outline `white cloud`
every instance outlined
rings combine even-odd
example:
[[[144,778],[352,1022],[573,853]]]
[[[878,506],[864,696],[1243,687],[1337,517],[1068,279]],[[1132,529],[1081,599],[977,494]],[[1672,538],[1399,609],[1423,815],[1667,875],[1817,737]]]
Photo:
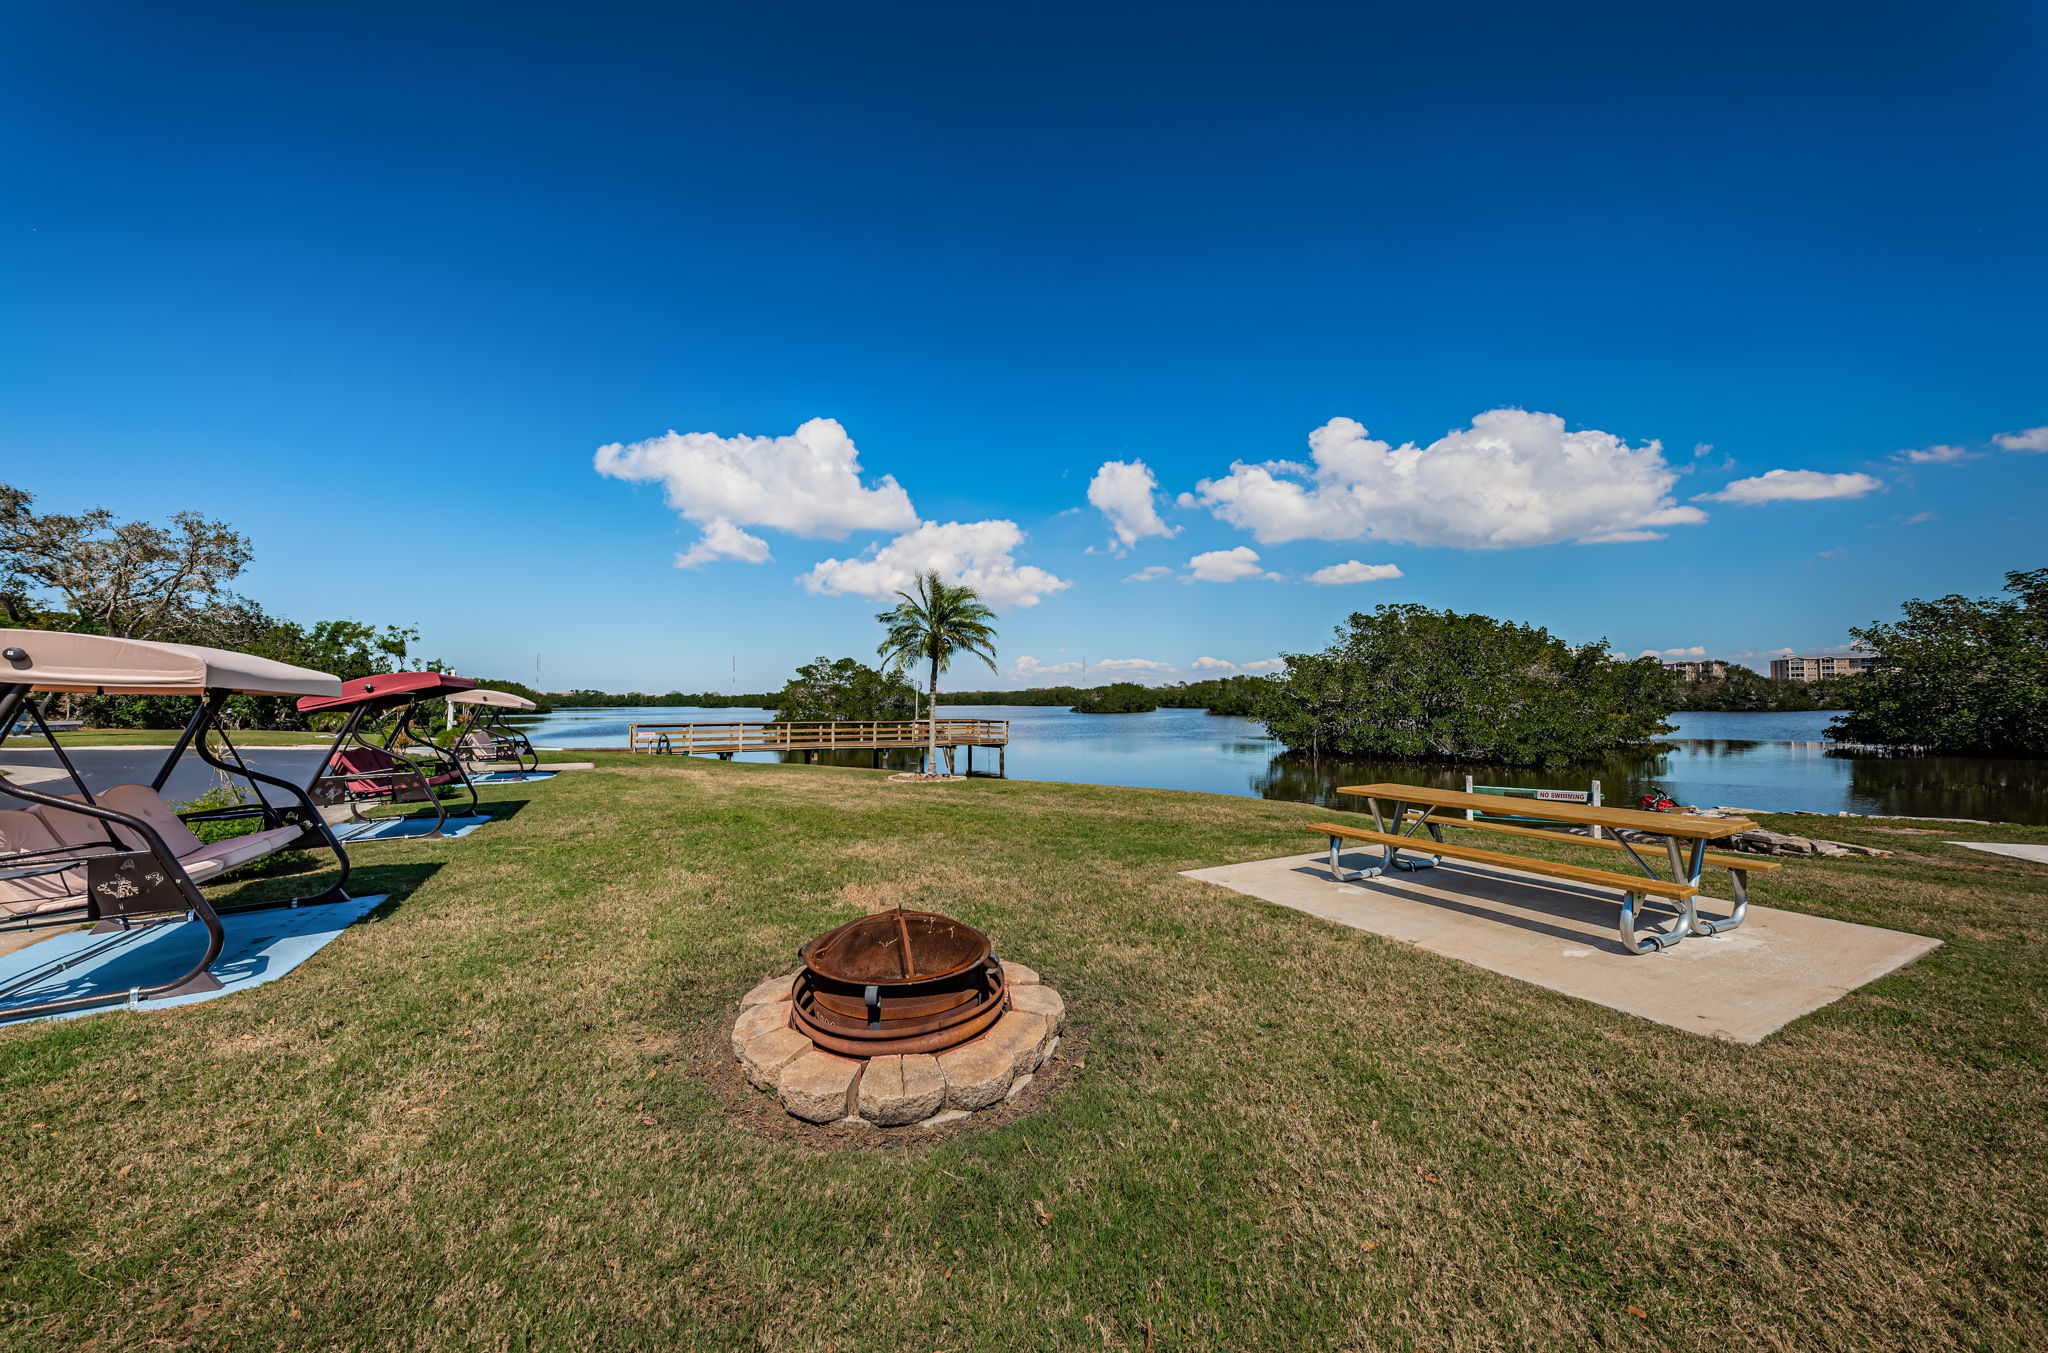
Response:
[[[1212,678],[1247,671],[1268,671],[1283,665],[1276,659],[1243,665],[1210,656],[1199,657],[1183,667],[1164,661],[1142,658],[1108,658],[1089,663],[1071,660],[1048,663],[1030,655],[1015,659],[1005,674],[1012,680],[1061,685],[1082,678],[1092,683],[1113,680],[1136,680],[1154,684],[1190,676]]]
[[[1141,569],[1126,577],[1123,581],[1130,582],[1144,582],[1151,581],[1171,575],[1174,569],[1161,565],[1153,565]]]
[[[1201,581],[1223,583],[1250,577],[1277,579],[1279,575],[1265,571],[1261,565],[1259,555],[1248,547],[1240,546],[1227,550],[1218,550],[1198,554],[1188,559],[1189,574],[1181,581],[1186,582]]]
[[[1087,500],[1104,514],[1113,529],[1120,553],[1147,536],[1175,536],[1180,528],[1167,526],[1155,507],[1156,479],[1147,465],[1140,461],[1112,461],[1104,463],[1091,481],[1087,493]]]
[[[1650,530],[1630,530],[1611,532],[1583,537],[1573,543],[1583,545],[1631,543],[1668,539],[1668,533]]]
[[[908,493],[888,474],[865,487],[854,442],[837,420],[812,419],[788,436],[764,437],[668,432],[663,436],[629,444],[612,443],[596,450],[593,464],[600,474],[632,482],[662,483],[668,506],[690,521],[782,529],[802,537],[842,539],[852,530],[903,530],[918,524]]]
[[[2003,450],[2039,453],[2048,453],[2048,424],[2017,432],[2000,434],[1993,438],[1994,443]]]
[[[1644,649],[1638,656],[1677,660],[1690,659],[1704,659],[1707,655],[1704,646],[1693,646],[1682,648],[1673,648],[1664,650]]]
[[[1730,660],[1748,660],[1771,659],[1792,656],[1798,651],[1788,646],[1764,650],[1745,650],[1729,654]]]
[[[1925,511],[1900,518],[1899,523],[1906,526],[1921,524],[1937,519],[1938,513],[1931,511]]]
[[[1245,672],[1262,674],[1279,671],[1286,666],[1285,660],[1278,658],[1250,662],[1243,665]]]
[[[1338,417],[1310,433],[1311,466],[1290,462],[1236,463],[1224,478],[1198,483],[1199,501],[1221,520],[1252,532],[1262,544],[1305,539],[1363,539],[1475,549],[1530,546],[1706,520],[1701,510],[1677,505],[1669,494],[1678,477],[1655,440],[1636,448],[1602,431],[1567,432],[1562,418],[1544,413],[1500,408],[1423,447],[1372,440],[1361,423]]]
[[[1392,564],[1365,564],[1355,559],[1320,569],[1306,575],[1305,581],[1313,584],[1326,585],[1352,584],[1397,579],[1404,576],[1401,568]]]
[[[755,564],[768,562],[773,558],[766,541],[743,530],[726,519],[716,518],[706,524],[701,538],[687,550],[677,555],[674,562],[677,568],[694,568],[720,558],[728,558]]]
[[[1907,449],[1895,453],[1893,459],[1902,463],[1923,465],[1928,464],[1951,464],[1974,458],[1975,454],[1960,446],[1940,444],[1920,449]]]
[[[1018,657],[1011,665],[1007,675],[1014,680],[1021,680],[1078,674],[1083,666],[1077,661],[1047,663],[1029,655]]]
[[[1712,442],[1698,442],[1693,449],[1693,457],[1702,458],[1712,453],[1715,448]]]
[[[1864,473],[1830,473],[1808,470],[1773,469],[1760,476],[1733,481],[1721,490],[1696,496],[1694,501],[1720,501],[1743,505],[1752,505],[1775,501],[1810,501],[1859,497],[1882,488],[1882,481]]]
[[[989,605],[999,608],[1026,608],[1071,584],[1040,568],[1017,563],[1011,554],[1024,540],[1024,533],[1008,519],[972,522],[926,523],[854,558],[823,560],[800,579],[810,591],[823,594],[855,595],[883,601],[892,600],[897,592],[909,590],[918,574],[935,568],[947,581],[973,587]]]

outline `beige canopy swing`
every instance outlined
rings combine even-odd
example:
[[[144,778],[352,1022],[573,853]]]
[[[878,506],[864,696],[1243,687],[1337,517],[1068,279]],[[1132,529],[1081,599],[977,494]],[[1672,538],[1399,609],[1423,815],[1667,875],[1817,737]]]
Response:
[[[447,698],[450,705],[463,708],[463,726],[455,744],[457,755],[470,767],[480,767],[486,763],[513,762],[522,777],[538,768],[538,754],[521,731],[504,721],[509,712],[531,712],[537,708],[535,702],[508,692],[478,689],[451,694]]]
[[[231,695],[334,696],[342,690],[339,678],[250,655],[198,646],[69,633],[0,628],[0,745],[18,722],[39,732],[77,788],[76,794],[50,794],[0,776],[0,794],[26,806],[0,810],[0,932],[95,924],[95,933],[196,918],[208,931],[207,947],[197,965],[154,986],[96,992],[5,1009],[9,1019],[221,988],[208,969],[223,949],[222,913],[348,900],[349,859],[302,787],[249,767],[217,717]],[[196,709],[149,785],[126,784],[95,791],[88,785],[30,697],[37,692],[190,697]],[[199,887],[230,870],[281,851],[304,848],[331,850],[341,871],[330,888],[310,897],[222,906],[210,902]],[[188,748],[209,765],[256,788],[254,803],[177,813],[160,792]],[[201,841],[193,825],[248,822],[256,829],[209,843]],[[264,785],[280,792],[282,807],[264,797]]]

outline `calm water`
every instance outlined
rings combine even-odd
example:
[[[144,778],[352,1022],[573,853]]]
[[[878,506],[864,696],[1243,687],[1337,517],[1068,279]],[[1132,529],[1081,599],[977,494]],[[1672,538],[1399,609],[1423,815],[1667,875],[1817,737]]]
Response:
[[[1474,768],[1471,773],[1483,785],[1584,789],[1596,777],[1608,804],[1631,806],[1650,784],[1661,785],[1682,803],[1763,809],[1958,817],[2037,823],[2048,819],[2048,761],[1886,756],[1842,750],[1823,740],[1830,713],[1777,714],[1692,713],[1678,716],[1670,750],[1654,756],[1617,758],[1556,772]],[[1079,715],[1063,708],[943,706],[942,716],[1009,719],[1012,732],[1006,770],[1014,778],[1196,790],[1343,806],[1333,791],[1341,785],[1386,781],[1460,787],[1466,770],[1289,755],[1251,721],[1180,709],[1128,715]],[[566,709],[534,719],[527,728],[537,746],[624,747],[629,723],[770,719],[771,710]],[[991,749],[976,754],[976,773],[995,770],[995,753]],[[840,755],[847,764],[869,765],[867,753]]]

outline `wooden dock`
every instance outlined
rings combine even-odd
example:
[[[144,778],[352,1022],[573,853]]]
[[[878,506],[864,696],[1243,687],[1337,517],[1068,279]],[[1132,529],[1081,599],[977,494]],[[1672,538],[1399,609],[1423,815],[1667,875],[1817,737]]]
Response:
[[[746,721],[721,722],[641,723],[629,725],[629,750],[637,753],[716,756],[723,760],[744,752],[802,752],[812,761],[820,751],[907,749],[922,749],[931,741],[931,720],[800,722]],[[1000,773],[1005,760],[1009,726],[1008,720],[940,719],[936,721],[936,742],[951,764],[955,748],[967,748],[970,769],[973,747],[997,747]]]

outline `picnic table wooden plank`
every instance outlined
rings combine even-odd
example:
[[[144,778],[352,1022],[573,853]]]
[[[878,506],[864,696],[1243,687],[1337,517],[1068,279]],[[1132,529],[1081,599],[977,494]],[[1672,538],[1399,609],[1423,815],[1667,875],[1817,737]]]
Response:
[[[1438,856],[1488,864],[1646,895],[1683,899],[1700,891],[1695,885],[1526,857],[1474,847],[1331,823],[1312,823],[1308,829],[1334,837],[1391,845],[1418,855]]]
[[[1756,823],[1740,818],[1708,818],[1526,798],[1485,795],[1406,784],[1380,783],[1338,788],[1339,794],[1406,804],[1426,804],[1434,807],[1500,814],[1627,830],[1658,836],[1695,840],[1713,840],[1758,828]]]
[[[1618,839],[1589,837],[1546,829],[1519,827],[1506,824],[1466,820],[1461,817],[1441,817],[1430,815],[1420,819],[1444,826],[1531,838],[1569,845],[1616,851],[1624,850],[1623,843]],[[1783,862],[1752,855],[1710,852],[1704,858],[1706,864],[1757,872],[1770,872],[1783,867]],[[1647,849],[1661,849],[1663,843],[1633,842]],[[1410,814],[1403,821],[1410,822],[1417,820],[1418,815]]]

